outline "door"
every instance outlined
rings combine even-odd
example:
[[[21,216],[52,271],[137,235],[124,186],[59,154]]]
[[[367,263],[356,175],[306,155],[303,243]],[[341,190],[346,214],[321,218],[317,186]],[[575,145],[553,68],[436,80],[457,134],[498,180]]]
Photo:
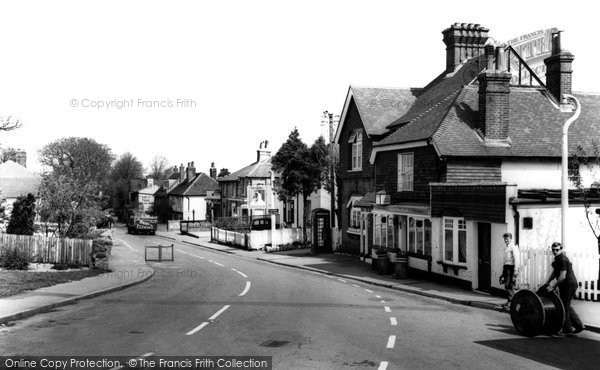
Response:
[[[491,278],[491,223],[484,223],[478,222],[478,254],[479,258],[478,265],[478,290],[486,292],[490,292]]]

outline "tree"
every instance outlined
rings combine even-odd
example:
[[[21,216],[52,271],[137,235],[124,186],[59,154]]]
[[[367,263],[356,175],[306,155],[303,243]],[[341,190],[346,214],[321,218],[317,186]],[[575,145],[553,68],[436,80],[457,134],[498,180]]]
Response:
[[[272,159],[272,169],[279,174],[279,178],[274,183],[279,198],[283,200],[302,195],[304,207],[303,218],[303,224],[308,226],[308,199],[311,193],[322,186],[327,168],[323,166],[326,163],[327,149],[322,137],[316,140],[310,150],[304,142],[300,139],[297,128],[294,128],[290,134],[287,140],[281,147]],[[303,229],[303,237],[306,241],[306,226]]]
[[[0,118],[0,131],[10,131],[18,128],[21,127],[22,123],[19,119],[14,120],[12,116],[9,116],[5,118],[4,117]]]
[[[26,196],[18,197],[16,201],[13,203],[13,207],[9,223],[7,229],[7,233],[11,234],[28,235],[33,235],[34,231],[34,221],[36,213],[35,210],[36,204],[36,200],[34,195],[30,193]]]
[[[592,139],[591,148],[591,153],[587,153],[581,145],[577,145],[577,150],[569,160],[570,173],[569,176],[571,181],[575,186],[582,199],[585,211],[585,215],[589,226],[594,235],[597,240],[598,253],[600,253],[600,215],[596,209],[591,206],[594,200],[596,204],[600,201],[600,182],[598,178],[598,172],[600,168],[600,148],[597,142]],[[588,173],[591,177],[591,185],[588,189],[584,185],[581,169],[586,168]],[[600,270],[599,272],[599,280],[600,278]]]
[[[84,182],[95,182],[99,184],[105,183],[108,179],[114,157],[109,147],[103,144],[98,143],[94,140],[89,138],[71,137],[59,139],[45,146],[39,153],[39,160],[41,164],[49,167],[56,176],[66,175]]]
[[[104,217],[102,210],[106,204],[110,168],[113,158],[110,148],[91,139],[71,137],[59,139],[45,146],[40,152],[39,159],[42,164],[47,166],[52,170],[43,174],[40,189],[41,198],[39,211],[42,221],[58,222],[60,235],[72,237],[86,237],[88,230]]]
[[[157,181],[161,181],[166,179],[169,168],[170,170],[170,165],[168,161],[165,157],[161,155],[156,155],[151,161],[149,167],[149,172],[148,176],[153,179]]]
[[[217,177],[224,177],[229,175],[230,173],[230,171],[226,168],[222,168],[219,173]]]
[[[12,160],[13,162],[17,162],[17,151],[16,149],[11,147],[6,147],[8,148],[4,148],[1,150],[1,154],[0,163],[3,163],[9,160]]]
[[[118,215],[123,219],[125,211],[129,206],[130,202],[129,196],[130,188],[130,180],[135,179],[143,178],[144,169],[142,164],[131,152],[126,152],[116,161],[111,170],[110,175],[110,195],[112,207]]]

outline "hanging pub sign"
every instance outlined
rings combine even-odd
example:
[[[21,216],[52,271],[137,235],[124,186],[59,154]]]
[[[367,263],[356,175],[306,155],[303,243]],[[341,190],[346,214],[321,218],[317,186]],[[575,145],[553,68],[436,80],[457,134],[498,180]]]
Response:
[[[267,205],[266,204],[266,189],[264,185],[256,185],[252,186],[248,186],[248,189],[247,193],[248,197],[247,202],[249,209],[265,209]]]
[[[550,28],[548,29],[535,31],[512,39],[507,42],[520,56],[540,79],[545,84],[546,67],[544,63],[544,59],[550,56],[552,51],[552,33],[557,32],[558,28]],[[515,57],[511,57],[509,61],[512,75],[511,84],[518,85],[519,81],[519,72],[521,75],[521,81],[530,81],[530,73],[524,68],[519,68],[519,60]],[[535,83],[535,78],[532,82]]]

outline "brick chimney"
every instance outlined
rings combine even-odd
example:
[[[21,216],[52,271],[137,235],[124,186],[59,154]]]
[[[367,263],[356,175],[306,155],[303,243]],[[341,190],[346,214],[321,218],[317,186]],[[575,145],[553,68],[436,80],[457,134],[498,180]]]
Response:
[[[546,67],[546,86],[556,99],[562,104],[566,102],[563,94],[571,94],[572,90],[572,63],[574,59],[574,55],[568,51],[562,50],[561,43],[561,30],[552,34],[552,55],[544,60]]]
[[[185,180],[186,176],[185,172],[185,168],[181,162],[179,170],[179,182],[183,182]]]
[[[267,149],[269,142],[270,141],[266,140],[261,142],[259,146],[259,150],[257,150],[257,162],[260,162],[267,159],[271,157],[271,151]]]
[[[214,164],[214,162],[211,162],[211,166],[209,171],[210,175],[211,178],[216,179],[217,177],[217,169]]]
[[[442,31],[443,37],[443,41],[446,45],[446,72],[452,72],[460,65],[469,59],[483,54],[484,46],[488,38],[488,28],[483,27],[478,24],[466,23],[455,23],[448,28]]]
[[[194,162],[193,161],[189,163],[188,162],[188,166],[186,170],[186,177],[188,181],[191,181],[195,175],[196,174],[196,170],[194,166]]]
[[[495,49],[495,64],[490,63],[488,57],[488,68],[479,74],[477,78],[479,83],[479,122],[478,127],[481,131],[486,141],[505,141],[508,139],[509,121],[509,98],[511,73],[507,72],[504,57],[504,47],[500,46]],[[489,46],[486,47],[486,56],[491,57],[491,50]]]
[[[27,156],[26,152],[23,150],[20,149],[16,151],[16,156],[15,154],[16,163],[26,168]]]

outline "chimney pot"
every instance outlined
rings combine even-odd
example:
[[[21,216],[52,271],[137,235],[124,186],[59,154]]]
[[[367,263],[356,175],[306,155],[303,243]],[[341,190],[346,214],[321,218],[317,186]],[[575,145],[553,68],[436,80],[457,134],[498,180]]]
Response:
[[[488,38],[488,29],[477,24],[455,23],[443,31],[443,41],[446,45],[446,72],[452,72],[461,64],[468,59],[476,57],[484,53],[484,46]]]
[[[572,90],[572,63],[575,58],[573,54],[566,50],[563,50],[561,44],[561,35],[562,31],[553,33],[552,44],[552,51],[551,56],[545,59],[544,62],[546,66],[546,87],[558,101],[562,104],[566,103],[565,94],[571,94]]]

